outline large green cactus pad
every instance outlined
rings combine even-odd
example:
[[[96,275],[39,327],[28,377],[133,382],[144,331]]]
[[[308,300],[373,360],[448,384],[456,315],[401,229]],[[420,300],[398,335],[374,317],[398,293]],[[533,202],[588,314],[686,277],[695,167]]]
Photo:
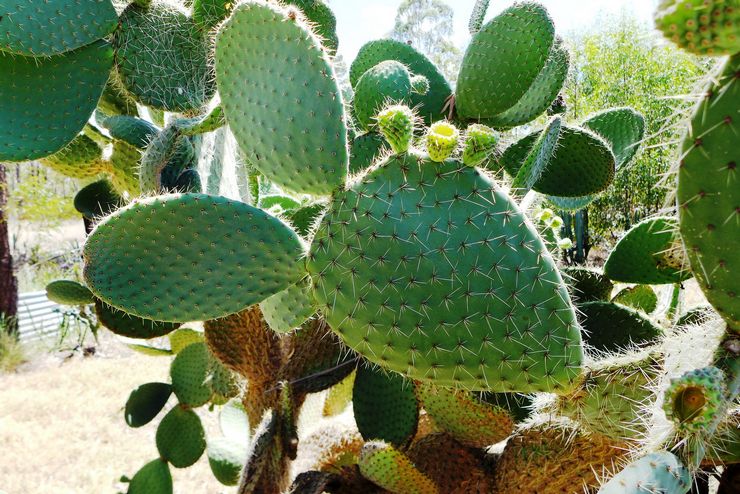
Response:
[[[61,54],[88,45],[110,34],[116,27],[118,18],[111,0],[52,0],[48,1],[4,0],[0,3],[0,51],[19,55],[41,57]]]
[[[157,459],[148,463],[137,472],[131,480],[126,494],[173,494],[173,482],[169,466],[167,462],[161,459]]]
[[[615,156],[617,169],[629,163],[634,157],[645,134],[645,120],[641,114],[630,108],[612,108],[592,115],[582,123],[583,127],[593,131],[609,143]]]
[[[429,88],[425,95],[412,94],[411,103],[417,110],[418,115],[422,118],[427,125],[444,117],[443,109],[446,100],[452,92],[451,87],[439,70],[428,58],[409,45],[399,41],[386,39],[372,41],[365,44],[358,53],[350,68],[350,83],[354,88],[365,72],[381,62],[387,60],[395,60],[407,66],[412,73],[426,77],[429,83]]]
[[[288,9],[255,1],[241,4],[219,31],[216,43],[216,75],[223,108],[237,141],[254,166],[269,179],[284,188],[300,193],[327,195],[343,183],[347,174],[348,158],[346,125],[342,99],[330,62],[318,39],[299,18],[290,19]]]
[[[510,7],[486,24],[472,39],[465,53],[458,78],[455,99],[458,116],[469,119],[491,118],[508,110],[522,99],[546,66],[555,40],[554,27],[550,16],[542,5],[532,2],[521,2]],[[548,101],[543,110],[550,106]]]
[[[656,284],[677,283],[691,277],[691,273],[682,265],[683,249],[677,236],[677,220],[667,217],[657,217],[642,221],[631,229],[627,233],[614,247],[607,260],[604,267],[604,274],[612,280],[627,283]]]
[[[599,494],[641,494],[648,492],[671,494],[684,494],[691,488],[691,478],[689,472],[673,454],[666,451],[660,451],[651,453],[631,463],[600,488]]]
[[[119,210],[98,225],[87,241],[84,249],[86,281],[93,292],[108,303],[132,314],[154,319],[176,322],[212,319],[233,313],[259,302],[298,281],[305,273],[299,261],[303,254],[302,244],[297,235],[282,222],[257,208],[221,197],[198,194],[176,194],[157,197],[135,202]]]
[[[584,337],[585,342],[596,349],[604,351],[618,351],[636,345],[643,345],[656,342],[663,334],[663,330],[641,315],[636,311],[614,303],[601,301],[593,301],[580,304],[578,308],[583,315],[582,325],[586,333]]]
[[[566,289],[542,241],[515,204],[488,179],[475,169],[456,162],[434,163],[412,154],[393,157],[346,192],[338,193],[313,240],[308,266],[327,320],[347,344],[373,362],[416,379],[482,390],[507,391],[564,391],[580,371],[582,355],[580,335]]]
[[[740,161],[740,147],[737,142],[740,131],[740,53],[726,61],[722,70],[708,87],[696,109],[683,143],[683,158],[679,166],[677,197],[679,212],[680,233],[687,251],[691,269],[709,301],[735,330],[740,329],[740,255],[736,242],[740,233],[740,188],[737,177],[737,165]]]
[[[200,418],[193,410],[184,408],[180,406],[176,406],[165,415],[158,427],[156,435],[156,444],[161,457],[177,468],[184,468],[192,465],[201,457],[206,447],[205,432]]]
[[[51,155],[38,160],[44,165],[65,176],[73,178],[82,179],[94,177],[102,172],[104,168],[102,161],[103,151],[99,145],[92,139],[84,134],[79,134],[67,145],[59,151]]]
[[[93,111],[108,79],[113,62],[113,51],[108,43],[100,41],[65,54],[46,58],[37,58],[17,56],[0,52],[0,117],[0,161],[24,161],[40,158],[55,153],[72,141],[83,128]]]
[[[169,111],[183,111],[197,109],[209,101],[215,90],[208,43],[204,35],[186,14],[172,5],[157,0],[146,8],[132,3],[120,17],[120,28],[116,31],[113,42],[116,47],[116,65],[122,84],[138,101],[148,106]]]

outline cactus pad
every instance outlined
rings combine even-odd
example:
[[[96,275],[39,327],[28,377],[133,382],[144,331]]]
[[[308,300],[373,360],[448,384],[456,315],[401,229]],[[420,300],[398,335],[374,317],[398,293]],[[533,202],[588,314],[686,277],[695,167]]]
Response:
[[[562,126],[562,119],[557,116],[552,118],[531,146],[527,154],[512,181],[511,188],[521,196],[525,194],[535,186],[542,187],[543,184],[542,179],[555,155],[559,140]]]
[[[649,315],[656,309],[658,300],[655,292],[650,285],[636,285],[636,286],[623,289],[616,295],[612,301],[644,312]]]
[[[102,162],[103,151],[99,145],[92,139],[84,134],[79,134],[67,145],[59,151],[49,156],[38,160],[44,165],[50,168],[56,172],[68,177],[82,179],[94,177],[102,172],[104,168]]]
[[[321,39],[322,45],[330,54],[335,53],[338,47],[339,41],[336,32],[336,19],[334,14],[324,0],[291,0],[287,3],[294,5],[299,8],[307,19],[311,24],[316,35]]]
[[[380,63],[365,72],[356,84],[353,102],[355,119],[363,131],[375,124],[374,116],[382,110],[385,105],[390,103],[409,104],[408,98],[411,93],[411,76],[407,68],[402,64],[394,60],[388,60]]]
[[[360,455],[359,464],[360,472],[371,481],[394,494],[439,494],[439,490],[430,478],[420,472],[405,455],[388,444],[378,441],[365,444]]]
[[[202,455],[206,447],[205,432],[199,416],[191,410],[177,406],[168,412],[159,424],[156,435],[156,445],[162,459],[166,460],[176,468],[185,468],[194,464]]]
[[[544,194],[565,197],[577,197],[596,193],[605,189],[612,182],[615,172],[615,159],[607,142],[588,130],[562,125],[557,148],[547,167],[543,171],[533,189]],[[537,131],[521,139],[507,148],[503,154],[501,160],[506,170],[511,176],[516,177],[526,158],[537,141],[542,131]]]
[[[48,299],[59,304],[66,305],[85,305],[94,303],[94,296],[87,287],[75,281],[69,280],[57,280],[50,283],[46,287],[46,294]]]
[[[429,83],[429,88],[426,94],[411,94],[411,106],[417,109],[419,115],[427,125],[444,117],[443,110],[447,98],[452,92],[451,87],[439,70],[428,58],[406,43],[388,39],[367,42],[359,51],[350,68],[350,83],[354,88],[363,74],[377,64],[386,60],[395,60],[404,64],[413,74],[425,76]]]
[[[737,185],[737,165],[740,161],[740,148],[737,144],[737,137],[740,133],[740,119],[737,114],[740,104],[740,54],[736,54],[720,66],[721,71],[711,79],[717,82],[710,84],[694,112],[683,146],[683,157],[678,172],[677,202],[679,211],[680,233],[686,248],[691,269],[708,300],[735,331],[740,330],[740,260],[737,250],[738,226],[740,219],[740,189]],[[735,10],[740,12],[740,5]]]
[[[165,335],[171,332],[180,326],[180,323],[176,323],[157,321],[138,317],[119,310],[111,306],[100,300],[95,300],[95,313],[100,323],[114,333],[123,337],[149,339]]]
[[[260,308],[266,321],[272,330],[281,333],[285,333],[290,331],[299,327],[315,313],[315,303],[309,281],[303,281],[290,286],[284,290],[273,295],[264,300],[260,304]]]
[[[76,210],[89,220],[96,219],[107,215],[119,207],[123,205],[123,200],[108,180],[100,180],[84,186],[75,196],[74,201],[74,206]]]
[[[683,266],[682,255],[683,248],[678,239],[678,225],[676,219],[665,217],[657,217],[642,221],[627,232],[623,238],[617,243],[611,252],[604,266],[604,274],[612,280],[627,283],[656,284],[677,283],[689,278],[692,274]]]
[[[644,345],[656,342],[663,334],[663,330],[641,315],[636,311],[611,302],[596,301],[579,304],[578,309],[584,315],[581,323],[585,331],[584,341],[593,348],[604,351],[618,351],[636,345]]]
[[[347,172],[347,133],[341,93],[333,76],[333,69],[319,41],[300,18],[291,19],[286,8],[261,2],[248,2],[240,5],[219,31],[216,43],[216,73],[223,109],[238,143],[255,167],[269,179],[284,188],[300,193],[327,195],[344,183]]]
[[[350,174],[357,174],[362,172],[374,164],[375,161],[379,159],[387,145],[382,135],[374,132],[368,132],[354,138],[351,145],[350,151],[349,170]]]
[[[660,451],[651,453],[631,463],[600,488],[599,494],[642,494],[649,492],[672,494],[684,494],[691,488],[691,478],[689,473],[677,457],[666,451]]]
[[[354,383],[353,394],[353,407],[355,420],[362,437],[366,440],[381,440],[397,446],[403,446],[409,442],[416,432],[419,413],[419,408],[412,383],[396,373],[384,371],[380,369],[366,366],[361,366],[357,371]]]
[[[169,466],[167,462],[161,459],[157,459],[147,464],[138,471],[131,480],[126,494],[173,494],[173,482]]]
[[[645,120],[641,114],[630,108],[613,108],[598,113],[588,118],[582,123],[583,127],[594,132],[608,142],[616,159],[616,168],[619,169],[629,163],[634,157],[645,134]]]
[[[0,6],[0,15],[4,21],[0,30],[0,50],[13,54],[37,57],[56,55],[71,51],[92,43],[108,35],[117,27],[117,15],[111,0],[58,0],[39,2],[31,2],[20,0],[4,0]]]
[[[155,125],[145,120],[136,117],[125,115],[114,115],[108,116],[102,115],[98,112],[96,115],[96,121],[104,128],[108,130],[110,135],[115,139],[121,140],[131,145],[141,149],[145,148],[154,137],[158,134],[159,130]]]
[[[217,480],[222,484],[228,486],[233,486],[238,484],[241,472],[247,460],[247,449],[245,445],[238,441],[227,438],[218,438],[208,442],[207,451],[208,461],[212,472]]]
[[[192,10],[192,19],[201,31],[209,31],[216,26],[229,15],[235,4],[234,0],[194,0]]]
[[[0,143],[0,161],[26,161],[48,156],[58,151],[72,141],[83,128],[93,112],[108,79],[113,62],[113,51],[108,43],[99,41],[68,53],[47,58],[37,58],[17,56],[0,52],[0,100],[4,102],[0,109],[0,134],[4,137]]]
[[[674,421],[681,430],[692,432],[699,432],[714,423],[719,412],[723,410],[723,402],[726,397],[725,375],[721,370],[715,367],[707,367],[690,371],[679,378],[672,380],[670,386],[665,393],[664,410],[668,418]]]
[[[163,409],[172,393],[171,384],[156,382],[150,382],[142,385],[133,390],[130,394],[125,406],[124,415],[127,425],[134,428],[141,427],[152,421]]]
[[[411,153],[392,157],[345,192],[337,194],[312,243],[308,266],[327,320],[348,345],[373,362],[416,379],[482,390],[529,392],[543,390],[561,392],[570,387],[580,368],[582,353],[579,331],[566,289],[544,245],[517,206],[488,179],[471,168],[456,162],[433,163]],[[548,352],[549,359],[541,359],[541,352]]]
[[[193,343],[180,351],[172,362],[170,369],[170,373],[173,391],[181,404],[196,407],[204,404],[212,397],[212,391],[208,383],[208,377],[210,366],[210,356],[204,343]]]
[[[563,276],[570,288],[574,298],[579,303],[601,300],[609,300],[614,286],[612,282],[599,271],[591,268],[573,267],[569,267],[562,270]]]
[[[681,48],[689,52],[699,55],[731,55],[740,51],[740,4],[737,0],[662,0],[655,15],[656,27],[669,39]]]
[[[181,322],[210,319],[236,312],[286,288],[302,277],[299,259],[304,253],[298,236],[282,222],[266,213],[249,205],[221,197],[198,194],[184,194],[157,197],[136,202],[119,210],[98,225],[85,244],[85,278],[92,291],[107,302],[136,315]],[[170,252],[165,266],[162,262],[164,252]]]

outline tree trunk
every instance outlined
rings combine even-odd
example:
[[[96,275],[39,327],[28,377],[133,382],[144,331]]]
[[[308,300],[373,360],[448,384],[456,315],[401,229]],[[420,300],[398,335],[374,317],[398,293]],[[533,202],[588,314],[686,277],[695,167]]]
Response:
[[[10,248],[7,208],[8,190],[5,165],[0,164],[0,317],[3,317],[8,325],[9,332],[17,332],[17,311],[18,293],[17,280],[14,274],[13,267],[13,261]]]

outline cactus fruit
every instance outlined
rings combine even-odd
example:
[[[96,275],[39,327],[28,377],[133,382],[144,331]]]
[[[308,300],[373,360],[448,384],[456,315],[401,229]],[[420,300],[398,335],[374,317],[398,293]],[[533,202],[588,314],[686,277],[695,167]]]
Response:
[[[645,411],[655,399],[655,386],[663,370],[662,359],[658,354],[638,354],[621,357],[615,360],[608,359],[594,363],[587,371],[579,388],[573,394],[558,398],[556,410],[563,415],[578,421],[588,430],[619,441],[638,439],[644,434],[647,425]]]
[[[740,160],[736,137],[740,132],[740,120],[736,117],[740,102],[740,54],[736,54],[725,61],[706,89],[694,113],[682,145],[682,157],[678,170],[677,202],[679,215],[680,235],[685,245],[691,270],[709,301],[734,331],[740,330],[740,279],[737,275],[740,259],[736,251],[738,209],[740,189],[735,183],[736,165]]]
[[[78,191],[74,199],[74,207],[86,219],[92,221],[103,217],[111,213],[124,204],[123,199],[108,180],[104,179],[87,185]]]
[[[221,197],[198,194],[182,194],[156,197],[135,202],[117,211],[98,225],[86,242],[83,254],[85,258],[85,278],[92,292],[108,303],[141,317],[153,317],[182,322],[220,317],[240,310],[286,288],[301,278],[299,259],[303,254],[303,247],[297,235],[282,222],[257,208]],[[164,270],[162,252],[172,252]],[[129,236],[135,230],[138,241]],[[139,289],[140,284],[146,285],[146,289]]]
[[[369,42],[362,46],[350,68],[350,82],[353,88],[357,86],[359,80],[364,73],[381,62],[388,60],[394,60],[405,65],[411,73],[425,77],[430,85],[426,94],[411,94],[410,105],[415,108],[420,118],[428,125],[443,118],[442,113],[446,98],[452,93],[451,87],[439,70],[430,60],[407,43],[388,39],[382,39]]]
[[[113,63],[113,50],[106,41],[98,41],[65,54],[44,58],[16,56],[0,51],[0,100],[5,102],[0,109],[0,133],[3,137],[0,147],[0,161],[27,161],[48,156],[60,150],[70,143],[84,127],[104,88]]]
[[[656,284],[677,283],[689,278],[692,274],[683,267],[680,250],[684,247],[677,243],[678,225],[675,219],[667,217],[657,217],[644,220],[633,227],[615,246],[611,252],[604,266],[604,273],[610,280],[627,283]]]
[[[623,289],[614,297],[613,302],[639,310],[647,314],[651,313],[656,309],[658,300],[656,293],[649,285],[636,285],[636,286]]]
[[[679,378],[672,380],[670,386],[665,393],[664,410],[668,418],[674,421],[679,428],[688,432],[699,432],[714,423],[717,418],[717,414],[722,410],[722,405],[726,394],[725,377],[723,372],[715,367],[708,367],[689,371]]]
[[[218,438],[207,442],[207,454],[209,465],[214,476],[221,484],[228,486],[233,486],[238,485],[242,470],[247,460],[247,450],[244,445],[239,442],[226,438]]]
[[[612,108],[595,114],[583,121],[582,126],[594,132],[604,139],[609,144],[616,159],[616,169],[618,170],[629,163],[635,156],[645,135],[645,120],[641,114],[630,108]]]
[[[97,143],[85,134],[79,134],[72,141],[59,151],[49,156],[39,160],[42,164],[63,175],[71,178],[84,179],[97,176],[104,170],[102,160],[103,151]]]
[[[313,241],[307,264],[327,321],[348,345],[373,362],[416,379],[480,390],[567,392],[580,370],[582,355],[580,335],[566,289],[545,247],[516,205],[490,181],[475,169],[452,161],[438,164],[411,153],[391,157],[346,191],[338,192]],[[481,257],[494,255],[483,266]],[[542,360],[539,352],[546,352],[550,358]],[[465,272],[464,284],[458,279]],[[444,305],[445,311],[433,309]]]
[[[483,402],[478,399],[471,393],[464,391],[438,387],[428,383],[418,384],[416,389],[419,400],[427,413],[433,420],[435,425],[450,435],[456,440],[464,445],[476,448],[484,448],[506,439],[514,431],[514,422],[512,417],[506,409]]]
[[[179,352],[173,361],[170,368],[170,375],[172,383],[172,388],[180,403],[192,407],[198,407],[208,402],[212,395],[212,390],[209,385],[208,380],[210,356],[205,343],[192,343]]]
[[[161,457],[177,468],[185,468],[195,463],[202,455],[206,448],[205,433],[202,423],[198,415],[192,410],[176,405],[162,420],[157,428],[156,439],[157,448]]]
[[[216,73],[223,109],[238,143],[256,168],[269,179],[284,188],[299,193],[327,195],[344,182],[348,167],[346,125],[341,94],[333,75],[333,69],[317,38],[300,18],[292,19],[285,8],[261,2],[249,2],[239,5],[218,32],[216,43]],[[279,81],[281,88],[277,93],[273,91],[273,85]],[[287,137],[276,140],[276,131]]]
[[[271,329],[279,333],[286,333],[299,327],[316,312],[311,286],[308,280],[304,280],[290,286],[284,290],[273,295],[260,302],[260,308],[265,319]]]
[[[394,60],[386,60],[366,71],[358,81],[355,87],[355,92],[353,101],[355,120],[361,130],[367,130],[375,123],[373,117],[389,103],[404,104],[410,104],[409,98],[412,89],[411,82],[411,75],[404,65]]]
[[[2,3],[3,27],[0,36],[0,50],[11,54],[36,57],[47,57],[68,52],[92,43],[108,35],[117,27],[117,15],[111,0],[82,1],[78,0],[57,0],[33,4],[19,0],[7,0]]]
[[[579,197],[599,192],[605,189],[612,181],[615,173],[615,159],[607,142],[589,130],[562,125],[557,147],[554,154],[533,187],[535,191],[559,197]],[[521,139],[507,148],[501,158],[502,165],[512,177],[516,177],[525,162],[526,158],[534,148],[542,132],[537,131]]]
[[[665,494],[685,494],[691,488],[691,481],[689,473],[677,457],[666,451],[660,451],[646,455],[631,463],[613,477],[599,489],[599,494],[642,494],[646,492],[651,492]]]
[[[172,478],[168,463],[161,459],[157,459],[148,463],[137,472],[131,480],[126,494],[173,494],[173,485]]]
[[[101,324],[114,333],[121,336],[132,338],[148,339],[166,335],[178,328],[181,323],[175,323],[152,320],[138,317],[119,310],[111,306],[100,300],[95,300],[95,314]]]
[[[443,162],[449,158],[457,148],[459,137],[459,130],[453,125],[444,121],[437,121],[428,130],[426,137],[426,148],[431,160],[435,162]]]
[[[133,390],[130,394],[125,406],[124,414],[127,425],[134,428],[142,427],[152,421],[163,409],[172,393],[172,388],[170,384],[157,382],[150,382],[142,385]]]
[[[381,440],[399,447],[407,444],[416,432],[419,413],[419,408],[412,383],[406,380],[400,375],[377,368],[366,366],[358,368],[354,383],[353,394],[353,407],[355,420],[362,437],[366,440]]]
[[[48,299],[59,304],[66,305],[85,305],[94,303],[94,296],[87,287],[75,281],[69,280],[57,280],[48,284],[45,289],[46,293]]]
[[[609,300],[614,284],[599,271],[591,268],[575,267],[569,267],[562,270],[563,277],[570,288],[573,296],[577,303],[581,303],[602,300]]]
[[[406,106],[400,105],[391,105],[382,110],[375,118],[379,129],[381,133],[390,146],[394,153],[405,153],[409,148],[413,136],[415,124],[415,116],[411,110]]]
[[[406,455],[387,444],[380,441],[373,441],[365,444],[360,455],[359,466],[361,473],[370,480],[393,494],[439,494],[439,489],[430,479],[416,468]]]
[[[465,138],[462,155],[462,160],[465,165],[470,166],[482,166],[494,152],[499,139],[497,133],[492,129],[484,125],[478,124],[472,124],[465,130]]]
[[[658,29],[669,39],[681,48],[691,53],[699,55],[725,55],[740,52],[740,3],[736,0],[662,0],[655,15],[655,22]]]
[[[350,150],[349,169],[349,173],[353,175],[358,174],[369,168],[374,163],[379,160],[380,156],[384,153],[384,149],[387,148],[385,140],[381,135],[375,132],[368,132],[354,138],[351,144]]]
[[[611,470],[613,464],[626,453],[624,445],[597,434],[588,434],[570,426],[561,424],[535,423],[518,432],[508,441],[503,453],[497,462],[494,477],[494,488],[490,491],[499,494],[531,493],[550,494],[592,492],[598,485],[598,477],[605,470]]]
[[[585,332],[584,341],[590,346],[598,350],[609,352],[623,350],[637,345],[642,346],[656,342],[663,334],[663,330],[638,312],[634,310],[611,302],[599,301],[593,301],[581,304],[577,307],[583,316],[581,323]]]
[[[215,90],[212,64],[209,59],[209,44],[192,19],[176,7],[161,0],[156,0],[146,7],[131,3],[119,18],[120,27],[113,36],[113,43],[116,48],[116,69],[121,82],[128,92],[142,104],[167,111],[185,111],[199,109],[211,98]]]

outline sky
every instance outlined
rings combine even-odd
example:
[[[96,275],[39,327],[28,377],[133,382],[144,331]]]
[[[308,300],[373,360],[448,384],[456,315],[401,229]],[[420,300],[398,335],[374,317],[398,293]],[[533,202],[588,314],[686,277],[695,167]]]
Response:
[[[384,37],[393,27],[396,12],[401,0],[327,0],[337,16],[339,41],[339,51],[347,61],[351,61],[365,42]],[[658,0],[540,0],[547,8],[554,20],[558,32],[563,34],[589,27],[597,28],[596,23],[610,14],[618,14],[625,10],[631,12],[638,19],[645,22],[650,22]],[[475,0],[442,0],[455,9],[455,32],[454,41],[461,49],[465,47],[469,38],[467,25]],[[514,2],[510,0],[491,0],[487,19],[495,15]]]

